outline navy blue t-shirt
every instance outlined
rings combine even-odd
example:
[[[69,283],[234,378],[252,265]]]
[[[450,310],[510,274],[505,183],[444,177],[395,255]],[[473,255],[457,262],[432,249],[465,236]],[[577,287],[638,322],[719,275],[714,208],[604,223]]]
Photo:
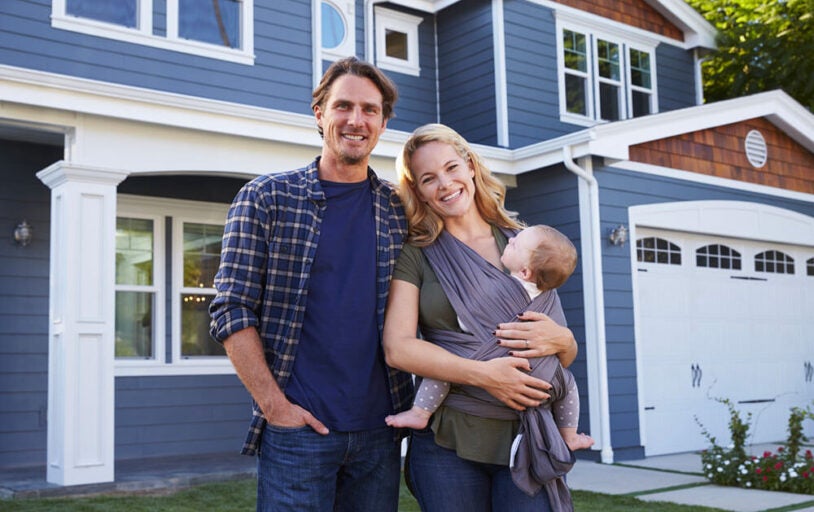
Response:
[[[305,408],[333,431],[357,431],[385,426],[384,417],[392,412],[383,355],[379,339],[376,314],[376,234],[370,180],[358,183],[339,183],[319,181],[328,201],[322,224],[319,242],[312,268],[301,340],[298,346],[292,375],[285,391],[291,401]]]

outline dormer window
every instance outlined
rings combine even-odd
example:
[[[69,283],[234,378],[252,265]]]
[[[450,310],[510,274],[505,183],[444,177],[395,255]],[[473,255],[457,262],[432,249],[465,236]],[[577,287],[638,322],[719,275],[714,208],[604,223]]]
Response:
[[[609,122],[646,115],[657,111],[655,90],[654,63],[655,47],[647,43],[627,40],[620,34],[605,34],[596,29],[558,22],[559,32],[558,48],[559,60],[560,115],[564,122],[588,126],[601,122]]]
[[[418,26],[423,20],[419,17],[380,7],[375,7],[375,24],[376,64],[383,69],[418,76],[420,71],[418,52]]]

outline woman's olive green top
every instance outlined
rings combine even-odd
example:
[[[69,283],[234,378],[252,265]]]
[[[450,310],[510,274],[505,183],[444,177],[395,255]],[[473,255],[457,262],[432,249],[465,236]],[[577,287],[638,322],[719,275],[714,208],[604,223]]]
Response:
[[[437,444],[446,448],[455,450],[461,458],[478,462],[504,465],[508,465],[511,445],[518,429],[518,421],[497,420],[470,415],[442,404],[432,417],[431,427]],[[456,314],[427,258],[419,248],[406,244],[396,265],[393,278],[411,283],[419,288],[419,329],[424,327],[462,332]],[[507,238],[497,227],[493,227],[493,234],[501,254],[507,243]],[[453,383],[451,393],[461,392],[460,388]]]

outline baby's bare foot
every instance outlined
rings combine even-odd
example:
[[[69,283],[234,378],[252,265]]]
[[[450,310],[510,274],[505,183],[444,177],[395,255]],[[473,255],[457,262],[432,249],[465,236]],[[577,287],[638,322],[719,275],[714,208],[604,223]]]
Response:
[[[564,439],[568,447],[572,451],[574,451],[582,449],[586,449],[593,445],[595,442],[593,438],[583,433],[575,434],[574,435],[566,436],[565,435]]]
[[[400,428],[424,429],[427,425],[430,416],[429,412],[414,406],[413,408],[395,415],[390,415],[385,418],[385,422],[388,426]]]

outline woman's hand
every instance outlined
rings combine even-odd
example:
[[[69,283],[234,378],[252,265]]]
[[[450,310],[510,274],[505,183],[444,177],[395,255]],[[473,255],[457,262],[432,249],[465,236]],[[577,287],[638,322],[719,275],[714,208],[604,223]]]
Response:
[[[531,311],[527,311],[517,316],[521,321],[499,324],[495,334],[501,346],[512,349],[512,355],[517,357],[528,358],[540,357],[550,355],[557,355],[563,367],[568,367],[577,356],[577,345],[572,333],[569,329],[558,324],[545,314]]]
[[[529,407],[537,407],[544,401],[550,398],[548,391],[552,384],[529,375],[530,367],[527,359],[511,357],[499,357],[491,360],[480,362],[484,371],[480,381],[476,384],[485,390],[509,407],[516,410],[521,411]]]

